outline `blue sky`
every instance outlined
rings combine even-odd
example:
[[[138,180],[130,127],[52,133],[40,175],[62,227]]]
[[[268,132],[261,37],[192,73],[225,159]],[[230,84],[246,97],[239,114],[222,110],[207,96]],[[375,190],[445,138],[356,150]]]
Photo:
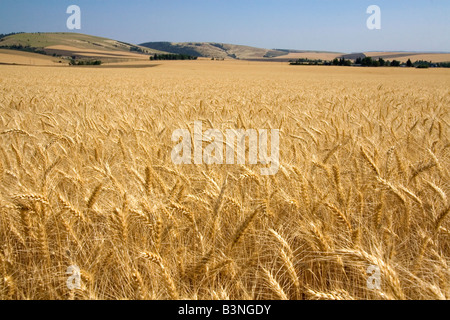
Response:
[[[0,0],[0,33],[5,33],[21,31],[28,32],[67,32],[66,21],[69,15],[65,13],[68,6],[74,4],[81,8],[81,30],[76,32],[106,37],[128,42],[139,43],[150,41],[199,42],[203,41],[251,45],[259,47],[349,52],[368,51],[450,51],[450,0],[350,0],[346,1],[330,0],[177,0],[130,0],[126,1],[108,0]],[[369,30],[365,25],[369,16],[366,12],[368,5],[378,5],[381,9],[381,30]]]

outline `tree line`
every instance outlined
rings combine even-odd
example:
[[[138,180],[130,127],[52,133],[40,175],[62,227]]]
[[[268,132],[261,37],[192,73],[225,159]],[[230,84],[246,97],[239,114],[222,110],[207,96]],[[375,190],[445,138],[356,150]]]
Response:
[[[310,59],[304,58],[298,59],[294,61],[290,61],[290,65],[307,65],[348,66],[378,67],[399,67],[404,66],[404,67],[427,68],[433,67],[436,68],[450,68],[450,62],[432,63],[434,62],[419,60],[413,63],[410,58],[405,64],[397,60],[388,61],[382,58],[374,59],[370,57],[365,57],[363,58],[359,57],[353,62],[352,60],[343,58],[336,58],[333,60]]]
[[[198,57],[185,54],[156,54],[152,56],[150,56],[150,60],[193,60],[197,60]]]
[[[71,59],[69,63],[69,65],[80,66],[88,66],[90,65],[97,66],[102,64],[102,61],[100,60],[79,60]]]
[[[361,58],[359,57],[355,60],[355,64],[358,65],[369,67],[387,67],[391,66],[393,67],[397,67],[401,66],[401,62],[396,60],[391,61],[387,60],[385,60],[382,58],[374,59],[370,57]]]
[[[413,62],[409,58],[406,63],[402,63],[396,60],[391,61],[382,59],[381,57],[377,59],[373,59],[370,57],[366,57],[362,59],[360,58],[356,59],[355,64],[358,65],[372,67],[398,67],[403,66],[407,67],[424,68],[436,67],[443,68],[450,68],[450,62],[433,63],[432,61],[416,60],[418,61]]]

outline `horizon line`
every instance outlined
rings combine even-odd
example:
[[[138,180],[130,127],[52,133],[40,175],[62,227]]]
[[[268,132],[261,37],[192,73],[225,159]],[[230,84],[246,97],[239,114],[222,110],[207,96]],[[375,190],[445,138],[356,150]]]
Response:
[[[77,34],[90,36],[102,38],[116,41],[125,42],[130,44],[137,45],[141,46],[141,44],[162,42],[167,43],[216,43],[234,45],[251,47],[259,49],[272,50],[300,51],[297,53],[308,52],[337,53],[346,54],[350,54],[371,53],[376,52],[385,53],[394,52],[408,53],[412,53],[445,54],[450,54],[450,51],[437,51],[409,50],[366,50],[346,52],[340,51],[311,49],[307,50],[303,49],[274,48],[270,48],[255,46],[244,44],[230,43],[218,41],[170,41],[166,40],[154,41],[149,41],[138,43],[131,42],[92,34],[77,32],[59,32],[47,31],[23,32],[22,31],[18,32],[0,33],[4,35],[27,34]]]

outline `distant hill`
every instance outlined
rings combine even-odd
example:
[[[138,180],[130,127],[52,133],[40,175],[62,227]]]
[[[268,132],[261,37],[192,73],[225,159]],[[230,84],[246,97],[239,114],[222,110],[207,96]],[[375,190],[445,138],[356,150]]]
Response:
[[[335,58],[343,58],[353,60],[359,57],[371,57],[375,59],[381,57],[386,60],[398,60],[405,63],[409,58],[413,61],[422,60],[437,62],[450,62],[450,53],[402,52],[375,52],[353,53],[349,54],[340,52],[291,50],[287,49],[267,49],[248,46],[210,42],[185,42],[181,43],[165,42],[149,42],[138,45],[106,38],[76,33],[17,33],[8,35],[0,35],[0,49],[11,49],[34,53],[39,53],[54,57],[63,63],[69,59],[98,59],[105,63],[149,60],[150,55],[167,53],[182,54],[207,58],[283,62],[293,61],[298,59],[325,60],[331,61]],[[35,62],[40,59],[31,59],[30,56],[22,55],[18,61],[24,61],[25,57]],[[10,55],[15,53],[8,53],[7,60],[11,60]]]
[[[13,49],[41,53],[66,57],[87,58],[99,58],[112,61],[116,60],[139,59],[148,59],[150,54],[159,53],[165,53],[160,51],[106,38],[76,33],[20,33],[7,36],[0,39],[0,48],[7,49]]]
[[[450,53],[442,53],[412,52],[366,52],[362,53],[343,54],[341,57],[346,59],[355,60],[359,58],[371,57],[373,59],[377,59],[381,58],[385,60],[397,60],[404,63],[409,59],[413,62],[420,60],[431,61],[435,63],[442,62],[446,62],[450,61]]]
[[[271,61],[275,61],[284,62],[300,59],[320,60],[329,61],[341,57],[345,54],[338,52],[321,51],[301,50],[294,50],[276,49],[279,51],[283,51],[287,53],[287,55],[285,55],[270,59]]]
[[[363,53],[354,53],[350,54],[345,54],[338,58],[343,58],[349,60],[355,60],[359,58],[362,59],[366,58],[366,55]]]
[[[364,55],[368,57],[372,57],[374,59],[382,58],[386,60],[397,60],[401,62],[405,62],[409,59],[414,62],[420,60],[427,61],[431,61],[435,63],[442,62],[450,62],[450,53],[440,53],[430,52],[432,53],[424,52],[365,52]]]
[[[206,42],[186,42],[182,43],[162,42],[150,42],[141,44],[141,46],[153,49],[179,54],[186,54],[199,57],[223,59],[234,59],[258,61],[263,61],[286,62],[302,58],[315,59],[330,60],[343,55],[343,53],[322,51],[313,51],[282,49],[272,49],[258,48],[249,46]]]
[[[246,60],[268,58],[268,59],[282,56],[288,53],[284,51],[258,48],[249,46],[218,43],[207,42],[209,43],[197,42],[174,43],[170,42],[148,42],[140,45],[151,49],[164,51],[179,54],[185,54],[200,57],[223,59],[239,59]]]

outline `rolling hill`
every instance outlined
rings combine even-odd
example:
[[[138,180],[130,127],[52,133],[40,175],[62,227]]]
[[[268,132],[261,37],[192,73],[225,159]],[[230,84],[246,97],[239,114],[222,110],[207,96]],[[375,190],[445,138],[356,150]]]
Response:
[[[144,47],[178,54],[186,54],[199,57],[223,59],[258,60],[259,61],[271,61],[286,62],[293,59],[304,58],[329,60],[342,55],[343,53],[316,51],[305,51],[295,50],[258,48],[249,46],[208,42],[187,42],[183,43],[161,42],[147,42],[140,45]]]
[[[450,53],[444,53],[412,52],[365,52],[364,55],[368,57],[371,57],[375,59],[382,58],[386,60],[397,60],[401,62],[405,62],[409,59],[414,62],[415,61],[422,60],[427,61],[431,61],[435,63],[442,62],[450,62]]]
[[[149,42],[141,44],[141,46],[155,50],[165,51],[167,52],[179,54],[185,54],[200,57],[223,59],[240,59],[247,60],[251,59],[270,58],[286,55],[286,52],[252,47],[248,46],[216,43],[192,42],[181,43],[161,42]]]
[[[9,65],[20,65],[43,66],[50,66],[67,65],[68,63],[54,57],[35,53],[4,49],[0,49],[0,64]]]
[[[258,61],[263,61],[286,62],[302,58],[314,59],[331,60],[337,57],[341,57],[343,53],[336,52],[316,51],[308,51],[281,49],[267,49],[241,45],[226,44],[210,42],[186,42],[182,43],[164,42],[149,42],[141,44],[141,46],[153,49],[179,54],[186,54],[200,57],[222,59],[234,59]]]
[[[63,64],[72,58],[79,59],[98,59],[105,63],[137,61],[148,61],[150,55],[166,53],[185,54],[199,57],[221,59],[261,61],[286,62],[303,58],[311,59],[332,60],[336,58],[342,58],[354,60],[358,57],[371,57],[375,59],[381,57],[386,60],[398,60],[405,63],[409,58],[413,61],[422,60],[437,62],[450,62],[450,53],[402,52],[365,52],[348,54],[339,52],[311,51],[257,48],[249,46],[208,42],[186,42],[182,43],[164,42],[148,42],[140,45],[136,45],[125,42],[95,36],[76,33],[17,33],[0,38],[0,49],[9,49],[18,50],[22,52],[39,53],[59,59],[63,59]],[[59,61],[44,59],[30,55],[18,54],[17,60],[12,58],[16,51],[8,50],[0,55],[0,63],[8,63],[14,60],[21,64],[27,60],[47,64],[59,63]]]
[[[148,60],[149,54],[160,53],[165,53],[160,51],[106,38],[76,33],[20,33],[4,37],[0,41],[0,49],[15,49],[65,57],[86,58],[100,58],[107,61],[139,60],[143,59]]]

